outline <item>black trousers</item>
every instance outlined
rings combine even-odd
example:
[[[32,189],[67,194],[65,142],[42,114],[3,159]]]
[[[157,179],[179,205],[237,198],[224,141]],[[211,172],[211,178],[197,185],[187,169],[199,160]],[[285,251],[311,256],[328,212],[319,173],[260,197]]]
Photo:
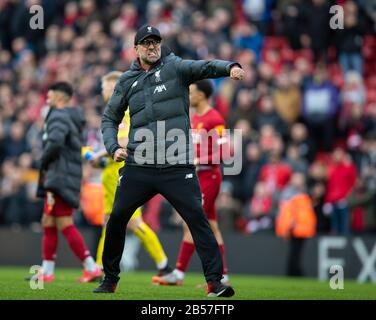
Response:
[[[206,281],[219,281],[222,277],[222,256],[217,242],[206,217],[202,205],[202,197],[200,185],[194,167],[176,167],[160,168],[125,165],[119,172],[119,181],[111,214],[107,225],[103,256],[103,265],[106,278],[113,282],[118,282],[120,271],[119,266],[125,242],[126,226],[135,210],[149,200],[158,193],[165,197],[179,213],[187,224],[191,233],[199,256],[201,261]]]
[[[289,241],[289,249],[287,267],[287,275],[290,276],[303,276],[304,274],[302,268],[302,262],[301,260],[304,246],[306,238],[298,238],[292,237]]]

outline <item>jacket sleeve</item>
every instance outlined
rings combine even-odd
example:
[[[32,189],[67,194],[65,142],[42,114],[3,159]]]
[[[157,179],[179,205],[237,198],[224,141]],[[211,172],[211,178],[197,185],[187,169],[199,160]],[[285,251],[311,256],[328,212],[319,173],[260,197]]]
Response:
[[[186,83],[190,84],[203,79],[214,78],[226,77],[230,75],[230,70],[232,66],[236,65],[241,67],[240,63],[220,60],[210,60],[212,61],[204,60],[183,60],[178,57],[177,63],[178,71],[181,76]]]
[[[117,149],[121,147],[118,141],[118,132],[119,126],[124,116],[125,112],[128,107],[128,103],[126,100],[126,96],[125,92],[124,83],[120,78],[117,83],[115,87],[114,91],[104,111],[102,118],[101,125],[101,129],[103,137],[103,141],[107,151],[112,157]]]
[[[65,115],[60,111],[57,115],[51,115],[51,119],[48,119],[47,128],[47,139],[43,153],[41,159],[41,164],[42,168],[47,168],[50,163],[59,156],[60,151],[65,144],[65,140],[70,128],[69,121]]]

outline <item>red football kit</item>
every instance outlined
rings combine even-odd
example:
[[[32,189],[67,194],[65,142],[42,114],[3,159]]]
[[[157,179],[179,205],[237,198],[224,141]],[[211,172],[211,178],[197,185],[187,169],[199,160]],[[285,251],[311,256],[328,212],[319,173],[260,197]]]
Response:
[[[229,155],[230,148],[224,133],[225,123],[223,118],[219,112],[211,108],[202,115],[194,114],[191,119],[191,123],[193,143],[195,150],[195,159],[197,174],[202,192],[203,206],[205,212],[209,220],[217,220],[215,205],[215,201],[220,189],[222,178],[220,167],[220,163]],[[190,260],[195,249],[195,244],[187,241],[182,241],[180,248],[176,265],[176,270],[184,273],[188,266]],[[220,244],[219,247],[222,254],[223,268],[222,275],[227,275],[228,271],[225,256],[225,251],[224,244]]]
[[[45,197],[44,204],[44,213],[47,215],[57,217],[72,216],[73,214],[74,209],[69,205],[58,195],[51,192],[47,192]]]
[[[192,134],[195,151],[195,159],[198,176],[202,192],[204,210],[209,220],[216,220],[215,200],[219,192],[222,179],[222,176],[219,164],[221,163],[225,149],[228,145],[226,136],[224,135],[225,131],[225,121],[219,112],[212,108],[202,115],[194,114],[191,120]]]

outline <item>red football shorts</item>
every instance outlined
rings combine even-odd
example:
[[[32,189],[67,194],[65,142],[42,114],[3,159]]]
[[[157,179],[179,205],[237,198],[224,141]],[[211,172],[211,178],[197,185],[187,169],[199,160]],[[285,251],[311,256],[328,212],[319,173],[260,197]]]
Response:
[[[197,173],[201,188],[202,192],[203,202],[203,207],[207,217],[210,220],[217,220],[217,218],[215,206],[215,202],[219,192],[222,179],[222,175],[221,171],[219,167],[214,167],[210,170],[206,170],[198,171]]]
[[[44,202],[44,214],[51,216],[58,217],[71,216],[73,213],[74,209],[69,205],[58,195],[51,192],[47,192]]]

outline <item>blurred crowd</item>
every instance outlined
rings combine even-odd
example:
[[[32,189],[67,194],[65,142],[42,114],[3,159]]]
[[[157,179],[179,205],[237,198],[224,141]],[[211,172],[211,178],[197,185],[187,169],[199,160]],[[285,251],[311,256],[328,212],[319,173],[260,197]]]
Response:
[[[242,129],[242,140],[235,145],[243,150],[243,164],[241,174],[224,178],[217,204],[220,226],[224,229],[250,234],[264,230],[273,230],[281,200],[298,191],[309,195],[317,218],[317,232],[339,234],[376,232],[376,6],[374,0],[207,0],[144,0],[132,1],[110,0],[0,0],[0,225],[29,225],[40,220],[42,204],[35,196],[47,86],[58,79],[73,83],[75,88],[75,102],[82,107],[86,115],[86,144],[97,148],[101,142],[99,131],[101,115],[104,107],[100,94],[100,77],[114,69],[125,71],[135,57],[133,42],[136,29],[147,22],[160,30],[165,43],[180,57],[192,59],[221,59],[239,61],[246,72],[245,81],[237,82],[226,79],[216,79],[213,106],[223,114],[230,129]],[[31,30],[29,23],[32,14],[28,11],[32,5],[42,5],[44,12],[44,29]],[[334,15],[332,5],[340,5],[344,12],[343,29],[330,29],[330,22]],[[149,204],[148,215],[157,211]],[[168,219],[161,226],[167,225],[174,219]]]

